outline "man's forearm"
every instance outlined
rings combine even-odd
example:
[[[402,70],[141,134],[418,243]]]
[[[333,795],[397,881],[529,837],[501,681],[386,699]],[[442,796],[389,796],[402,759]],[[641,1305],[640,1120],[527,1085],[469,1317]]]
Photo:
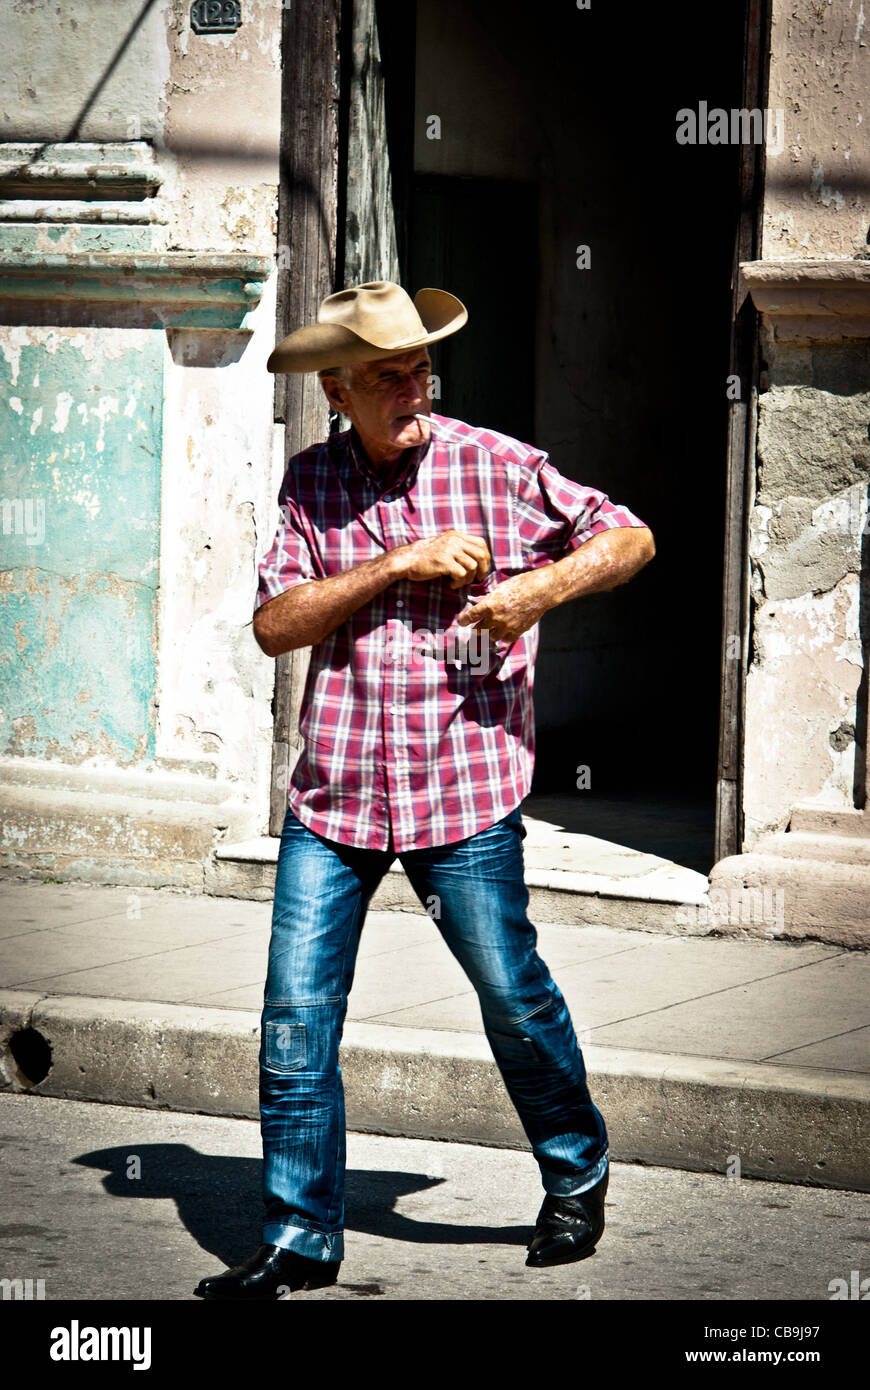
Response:
[[[568,556],[535,572],[539,577],[550,608],[584,595],[608,591],[628,581],[655,556],[655,546],[651,531],[646,527],[619,527],[600,532],[581,545]]]
[[[343,573],[296,585],[260,607],[254,617],[254,636],[266,655],[276,657],[286,652],[313,645],[332,633],[354,613],[399,578],[404,573],[401,546]]]
[[[647,527],[615,528],[597,534],[559,561],[511,575],[457,617],[458,626],[488,628],[492,640],[511,643],[537,623],[548,610],[571,599],[612,589],[627,581],[655,555],[655,547],[652,534]]]

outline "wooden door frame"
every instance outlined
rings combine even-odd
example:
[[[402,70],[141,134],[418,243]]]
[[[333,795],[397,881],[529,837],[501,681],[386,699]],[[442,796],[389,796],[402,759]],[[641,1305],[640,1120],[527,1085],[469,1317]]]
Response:
[[[340,134],[345,117],[342,108],[340,49],[343,12],[347,13],[347,0],[309,0],[284,8],[282,26],[282,95],[278,218],[277,341],[302,324],[315,322],[321,301],[335,290],[339,271],[339,186]],[[310,658],[310,647],[277,657],[273,703],[273,751],[268,833],[280,836],[286,812],[289,781],[300,752],[299,715]],[[274,422],[284,425],[284,462],[329,432],[329,410],[317,376],[311,373],[275,375]]]
[[[276,342],[302,324],[314,322],[322,300],[351,281],[397,277],[396,257],[380,247],[366,248],[347,229],[359,223],[367,199],[377,198],[390,168],[394,177],[392,197],[400,257],[405,250],[409,172],[413,165],[413,64],[407,58],[415,52],[415,10],[406,0],[307,0],[284,8],[282,28],[282,95],[278,221],[279,249]],[[279,837],[285,819],[289,781],[302,748],[298,722],[312,649],[305,648],[277,657],[273,706],[273,751],[268,834]],[[275,377],[274,421],[284,425],[284,462],[330,433],[330,412],[316,375],[305,373]],[[351,143],[365,138],[359,132],[361,84],[370,88],[375,76],[368,69],[371,26],[377,26],[381,66],[386,80],[387,164],[349,168]],[[353,89],[356,68],[366,71]]]
[[[749,547],[749,524],[754,497],[759,351],[758,318],[739,268],[740,263],[757,259],[761,248],[765,162],[765,144],[746,143],[740,146],[739,175],[739,204],[732,268],[732,316],[728,373],[740,380],[742,398],[731,402],[727,432],[726,503],[723,580],[723,612],[720,669],[720,714],[714,847],[715,861],[742,852],[745,730],[745,688],[750,654],[751,610]],[[748,0],[745,20],[742,107],[767,109],[772,0]]]

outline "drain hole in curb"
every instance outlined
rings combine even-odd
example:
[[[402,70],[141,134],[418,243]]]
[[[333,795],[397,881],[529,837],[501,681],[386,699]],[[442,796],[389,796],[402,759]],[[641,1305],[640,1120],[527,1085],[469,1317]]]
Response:
[[[51,1068],[52,1062],[51,1047],[43,1035],[36,1029],[27,1028],[18,1031],[10,1037],[8,1046],[17,1068],[21,1084],[28,1086],[36,1086],[46,1078]]]

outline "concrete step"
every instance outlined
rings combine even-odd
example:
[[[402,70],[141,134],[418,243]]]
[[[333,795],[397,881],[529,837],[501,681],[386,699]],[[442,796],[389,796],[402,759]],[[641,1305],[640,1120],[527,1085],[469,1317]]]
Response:
[[[20,767],[26,759],[0,761],[0,875],[120,885],[203,889],[204,866],[222,837],[239,839],[257,824],[250,807],[233,801],[228,785],[156,771],[152,774],[48,766]]]
[[[530,892],[530,919],[566,925],[612,926],[680,935],[701,935],[710,930],[704,910],[709,886],[707,876],[663,857],[566,828],[557,797],[535,805],[536,814],[529,809],[535,801],[530,797],[524,807],[524,824],[528,833],[524,843],[525,880]],[[205,891],[214,895],[265,901],[273,898],[279,841],[277,837],[262,837],[235,843],[219,844],[205,870]],[[398,858],[384,877],[372,900],[372,910],[420,911],[420,904]]]

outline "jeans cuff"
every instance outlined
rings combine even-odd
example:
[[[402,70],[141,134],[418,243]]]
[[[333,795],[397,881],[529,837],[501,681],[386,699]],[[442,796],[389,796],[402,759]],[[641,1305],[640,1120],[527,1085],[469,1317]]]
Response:
[[[576,1175],[556,1174],[542,1168],[541,1173],[542,1181],[545,1191],[552,1195],[561,1197],[578,1195],[592,1187],[602,1180],[609,1167],[609,1148],[593,1166]]]
[[[326,1234],[315,1231],[288,1223],[279,1224],[273,1223],[264,1225],[263,1236],[263,1243],[278,1246],[283,1249],[291,1250],[310,1259],[326,1262],[339,1261],[344,1258],[344,1240],[342,1231]]]

